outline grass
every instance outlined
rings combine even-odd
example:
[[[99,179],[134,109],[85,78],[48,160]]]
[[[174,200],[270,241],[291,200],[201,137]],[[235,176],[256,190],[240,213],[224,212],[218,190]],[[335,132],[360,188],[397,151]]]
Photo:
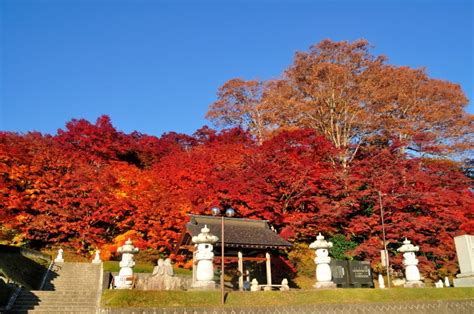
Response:
[[[143,263],[138,263],[133,267],[133,271],[137,273],[151,273],[156,265]],[[119,263],[118,261],[105,261],[103,264],[104,271],[115,272],[119,272],[120,268]],[[185,269],[176,267],[174,267],[174,270],[175,274],[182,275],[187,275],[192,276],[192,270]]]
[[[260,292],[229,292],[226,301],[227,306],[249,307],[260,306],[306,305],[310,304],[333,303],[364,303],[406,301],[462,300],[467,299],[474,299],[474,288],[446,288],[442,289],[430,288],[422,289],[355,289],[317,290],[306,290],[282,292],[278,291]],[[107,307],[204,307],[220,305],[220,291],[168,291],[106,290],[102,297],[102,306]]]
[[[150,273],[153,271],[154,265],[150,264],[141,264],[137,263],[133,268],[133,271],[137,273]],[[104,262],[103,263],[103,267],[104,271],[115,272],[119,272],[120,268],[119,263],[119,261],[106,261]]]

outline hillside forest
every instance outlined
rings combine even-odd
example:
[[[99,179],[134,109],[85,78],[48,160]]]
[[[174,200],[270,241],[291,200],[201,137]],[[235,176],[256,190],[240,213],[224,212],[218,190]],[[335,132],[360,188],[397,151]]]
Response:
[[[74,118],[55,134],[0,132],[0,242],[37,249],[65,245],[85,254],[101,248],[104,258],[110,257],[122,241],[130,236],[139,247],[155,249],[167,255],[172,251],[190,214],[208,214],[211,206],[233,207],[240,217],[268,220],[281,236],[295,243],[313,241],[319,231],[328,237],[340,235],[353,246],[344,253],[346,258],[367,259],[377,265],[383,248],[381,214],[383,208],[388,249],[396,266],[401,264],[401,257],[396,251],[405,237],[420,247],[420,267],[425,276],[454,274],[458,271],[453,236],[474,232],[474,200],[472,186],[473,116],[465,111],[469,102],[458,84],[429,77],[426,70],[388,64],[387,57],[373,55],[367,41],[341,42],[325,40],[298,54],[279,78],[268,80],[230,79],[219,88],[216,101],[210,105],[207,116],[217,129],[204,126],[191,135],[168,132],[159,137],[135,132],[127,134],[116,129],[106,114],[93,122]]]

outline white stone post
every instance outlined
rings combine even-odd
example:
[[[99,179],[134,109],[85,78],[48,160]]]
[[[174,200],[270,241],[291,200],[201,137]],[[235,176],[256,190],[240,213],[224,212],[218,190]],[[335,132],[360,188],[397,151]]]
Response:
[[[92,261],[93,264],[98,264],[102,263],[102,261],[100,257],[100,250],[98,250],[95,252],[95,256],[93,260]]]
[[[416,257],[415,252],[419,252],[419,246],[414,246],[406,237],[405,240],[400,248],[397,249],[398,252],[402,252],[404,258],[403,263],[405,267],[405,272],[406,282],[403,287],[412,288],[419,288],[424,287],[424,283],[421,281],[421,277],[417,266],[419,261]]]
[[[54,262],[57,263],[64,263],[63,254],[63,249],[60,248],[58,251],[57,257],[55,258]]]
[[[444,283],[445,287],[450,287],[450,282],[448,277],[446,276],[445,275]]]
[[[197,262],[195,278],[195,282],[193,283],[192,288],[203,289],[211,289],[215,288],[215,282],[213,281],[214,275],[213,258],[214,260],[213,245],[218,241],[218,237],[210,233],[210,229],[206,225],[201,229],[201,233],[199,235],[192,238],[192,242],[197,245],[197,250],[195,255]]]
[[[336,288],[336,284],[332,281],[332,275],[331,270],[329,264],[331,260],[328,249],[333,247],[333,243],[325,240],[323,236],[319,233],[314,242],[310,244],[310,248],[315,250],[315,254],[316,256],[314,260],[316,264],[316,283],[313,287],[320,289]]]
[[[118,248],[117,252],[122,254],[122,258],[119,264],[121,268],[118,276],[114,276],[114,285],[116,289],[130,289],[133,287],[134,279],[133,273],[133,269],[132,269],[135,264],[133,257],[134,254],[138,253],[139,249],[133,246],[131,239],[129,238],[122,247]]]
[[[379,273],[378,278],[379,288],[382,289],[386,288],[385,287],[384,279],[381,273],[380,275]]]

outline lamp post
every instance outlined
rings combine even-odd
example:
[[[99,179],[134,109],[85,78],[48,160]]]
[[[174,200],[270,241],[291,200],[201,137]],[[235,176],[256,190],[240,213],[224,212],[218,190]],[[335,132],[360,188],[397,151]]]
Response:
[[[220,278],[221,298],[221,305],[224,305],[225,301],[224,294],[224,243],[224,226],[225,228],[224,219],[224,215],[227,216],[228,217],[233,217],[235,214],[235,210],[231,208],[229,208],[224,212],[226,213],[222,216],[221,211],[218,207],[213,207],[211,210],[211,214],[214,216],[221,216],[221,274]]]
[[[387,247],[387,246],[384,221],[384,211],[382,201],[382,195],[381,191],[378,191],[379,204],[380,210],[381,219],[382,231],[384,250],[386,264],[387,278],[388,288],[392,287],[391,286],[390,279],[390,275],[389,271],[390,267],[389,258]]]

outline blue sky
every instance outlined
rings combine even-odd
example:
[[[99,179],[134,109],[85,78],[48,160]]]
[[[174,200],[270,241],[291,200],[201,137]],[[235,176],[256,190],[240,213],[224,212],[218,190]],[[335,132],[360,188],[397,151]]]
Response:
[[[108,114],[117,128],[128,133],[134,130],[155,136],[170,131],[192,133],[207,122],[204,117],[208,107],[215,99],[217,90],[226,80],[237,77],[245,79],[266,79],[278,77],[291,62],[294,54],[323,39],[344,40],[367,39],[374,47],[373,53],[387,55],[391,64],[426,67],[430,76],[459,83],[471,101],[468,111],[474,114],[473,97],[473,6],[470,0],[433,1],[423,0],[389,1],[170,1],[71,0],[65,1],[40,0],[2,0],[0,8],[1,24],[0,130],[21,132],[36,131],[53,134],[72,118],[84,118],[93,121],[102,114]]]

